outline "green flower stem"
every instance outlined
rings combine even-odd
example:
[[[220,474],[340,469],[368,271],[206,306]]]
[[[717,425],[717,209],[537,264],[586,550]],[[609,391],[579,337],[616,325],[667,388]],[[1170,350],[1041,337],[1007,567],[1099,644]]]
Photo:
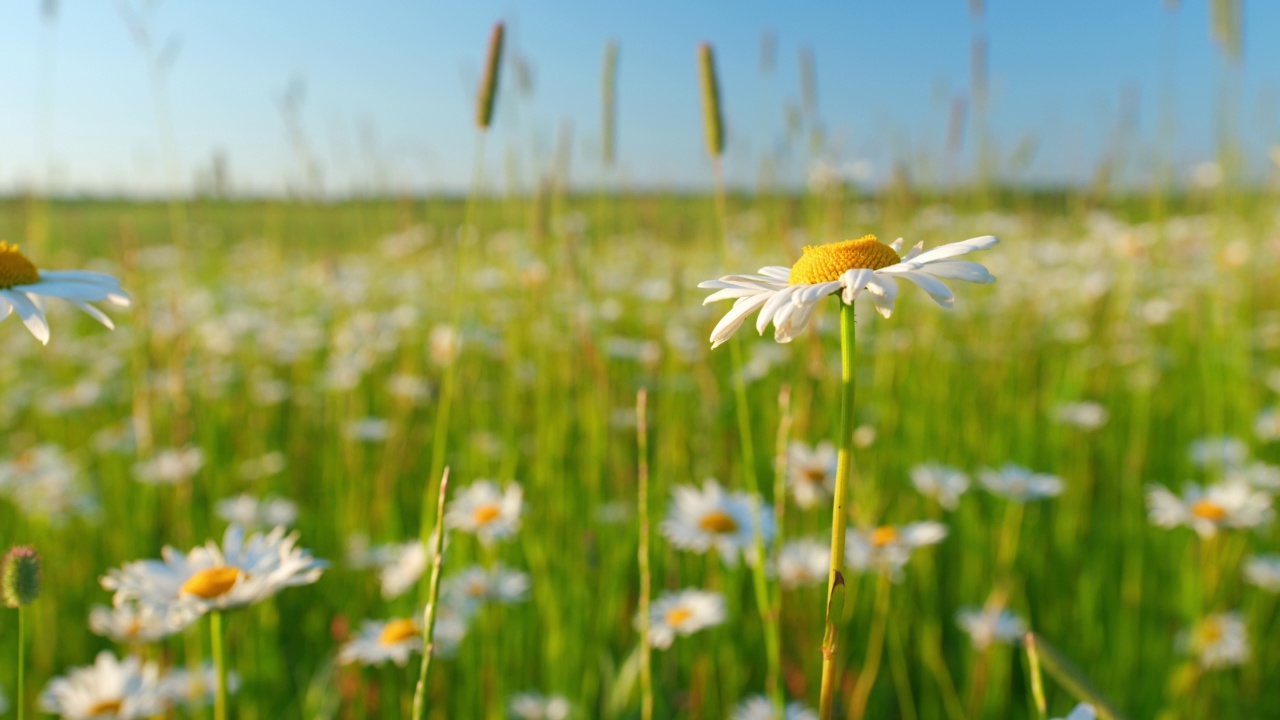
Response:
[[[24,646],[25,634],[25,620],[23,608],[20,604],[17,609],[18,619],[18,668],[17,697],[17,717],[21,720],[25,717],[25,700],[24,696],[25,684],[25,650]]]
[[[823,641],[823,665],[819,712],[819,720],[831,720],[837,681],[836,672],[838,657],[838,610],[833,614],[833,601],[838,584],[844,584],[841,574],[845,553],[846,517],[845,504],[848,498],[852,463],[855,392],[855,322],[853,305],[841,303],[841,352],[842,376],[840,430],[836,482],[833,501],[831,551],[826,612],[826,625],[828,629]]]
[[[427,603],[424,611],[423,638],[423,656],[413,701],[412,717],[416,720],[420,720],[424,717],[426,688],[433,651],[434,629],[439,592],[439,583],[443,560],[443,546],[444,524],[441,520],[436,524],[432,542],[433,558],[432,571],[430,576]],[[439,487],[437,502],[438,518],[443,516],[449,476],[449,470],[447,466],[443,471]]]
[[[227,720],[227,673],[223,645],[223,627],[221,611],[215,610],[210,615],[210,626],[212,654],[217,674],[217,682],[214,706],[214,714],[215,720]]]

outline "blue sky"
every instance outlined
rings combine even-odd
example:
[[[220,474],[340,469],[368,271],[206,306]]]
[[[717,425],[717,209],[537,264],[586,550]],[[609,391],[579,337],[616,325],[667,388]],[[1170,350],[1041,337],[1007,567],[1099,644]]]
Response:
[[[562,123],[571,123],[571,178],[579,186],[607,178],[634,187],[705,187],[711,171],[702,146],[695,48],[703,40],[716,47],[729,134],[725,171],[736,184],[754,184],[764,157],[786,148],[784,109],[799,102],[798,52],[811,47],[817,71],[817,117],[826,141],[816,153],[805,139],[792,139],[783,177],[799,183],[817,156],[844,167],[859,161],[874,183],[902,162],[922,181],[972,172],[976,143],[972,103],[961,155],[950,161],[944,151],[950,105],[969,92],[971,38],[987,37],[990,85],[986,134],[1005,161],[1025,138],[1037,149],[1016,177],[1035,182],[1075,182],[1092,175],[1101,157],[1121,146],[1125,178],[1140,183],[1162,159],[1183,170],[1215,156],[1224,126],[1240,139],[1255,173],[1265,171],[1267,146],[1280,144],[1280,48],[1263,37],[1264,28],[1280,27],[1280,3],[1246,3],[1243,63],[1232,67],[1210,37],[1207,1],[1185,0],[1175,12],[1159,0],[1080,0],[1064,3],[988,0],[984,17],[972,18],[966,0],[898,2],[780,3],[385,2],[360,4],[301,0],[136,3],[157,52],[175,38],[181,45],[162,82],[176,168],[167,175],[149,64],[114,3],[64,0],[53,23],[43,22],[37,0],[6,2],[0,28],[0,193],[45,185],[63,191],[159,193],[172,182],[184,190],[218,150],[227,156],[234,189],[262,193],[309,187],[303,157],[315,161],[325,193],[378,189],[421,191],[464,189],[472,167],[474,96],[489,29],[497,18],[508,22],[509,50],[532,68],[532,93],[521,95],[507,73],[495,125],[485,146],[485,184],[492,189],[527,185],[550,165]],[[600,82],[603,48],[610,39],[619,43],[619,168],[608,176],[600,164]],[[306,85],[298,116],[307,151],[298,151],[277,101],[296,77]],[[763,33],[777,37],[775,72],[762,74],[759,59]],[[1137,99],[1132,134],[1117,137],[1123,96]]]

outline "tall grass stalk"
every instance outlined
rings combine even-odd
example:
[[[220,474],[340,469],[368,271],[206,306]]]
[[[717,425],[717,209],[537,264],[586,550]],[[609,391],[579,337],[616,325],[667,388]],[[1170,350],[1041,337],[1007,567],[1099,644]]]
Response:
[[[852,463],[855,391],[855,328],[854,305],[842,302],[840,319],[841,329],[841,404],[837,467],[832,513],[831,548],[827,598],[826,632],[823,647],[823,667],[819,711],[819,720],[828,720],[832,717],[834,697],[836,691],[839,644],[839,617],[832,613],[837,586],[844,583],[839,571],[844,565],[846,526],[845,504],[848,498]]]
[[[638,513],[639,531],[638,561],[640,577],[639,602],[640,642],[640,662],[641,720],[652,720],[654,708],[651,660],[651,648],[649,640],[649,610],[651,587],[649,552],[649,481],[647,419],[647,392],[642,388],[637,394],[636,408],[637,434]]]
[[[224,652],[224,640],[223,619],[221,610],[214,610],[210,615],[211,652],[217,676],[214,707],[214,714],[215,720],[227,720],[227,671]]]
[[[17,611],[18,618],[17,685],[17,717],[21,720],[25,717],[26,704],[25,699],[25,615],[23,606],[18,606]]]
[[[444,545],[444,527],[443,518],[449,478],[449,470],[447,466],[443,471],[437,495],[437,520],[431,546],[433,558],[423,622],[423,655],[413,701],[412,717],[416,720],[424,718],[426,690],[433,651],[434,631],[439,591],[439,584],[443,561]]]

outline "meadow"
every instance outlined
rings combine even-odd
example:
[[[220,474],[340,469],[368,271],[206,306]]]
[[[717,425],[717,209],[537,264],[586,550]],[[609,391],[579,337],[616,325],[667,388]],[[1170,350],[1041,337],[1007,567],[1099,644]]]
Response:
[[[516,522],[489,537],[452,523],[443,554],[443,603],[426,697],[428,718],[640,717],[638,446],[646,446],[650,599],[688,587],[721,595],[722,621],[652,651],[652,698],[656,718],[754,717],[738,705],[776,679],[786,699],[817,707],[826,568],[780,570],[779,549],[811,537],[821,549],[830,539],[830,500],[798,502],[794,465],[837,434],[840,378],[838,301],[829,300],[790,345],[740,330],[741,368],[706,339],[727,307],[704,304],[699,281],[794,261],[802,246],[873,233],[932,246],[990,233],[1002,241],[979,258],[998,281],[957,287],[952,311],[904,289],[891,319],[857,301],[855,468],[847,524],[865,529],[935,521],[946,534],[900,563],[848,566],[837,717],[1040,718],[1021,631],[1029,628],[1094,687],[1083,692],[1070,673],[1044,673],[1048,716],[1064,716],[1078,700],[1108,701],[1124,717],[1265,717],[1280,711],[1277,578],[1245,567],[1278,549],[1269,496],[1278,489],[1276,397],[1280,390],[1280,207],[1269,193],[1228,187],[1124,196],[1003,190],[862,193],[839,184],[805,193],[730,194],[721,221],[711,196],[542,192],[530,197],[439,198],[332,202],[194,200],[181,204],[13,199],[0,204],[0,232],[42,267],[100,270],[119,278],[134,302],[109,332],[64,303],[48,303],[52,340],[43,348],[13,315],[0,325],[0,522],[6,542],[34,545],[42,557],[41,595],[24,610],[27,698],[103,650],[135,654],[167,670],[200,669],[211,653],[208,623],[196,622],[154,641],[116,641],[89,631],[90,610],[113,601],[99,579],[129,562],[220,540],[229,523],[297,528],[299,546],[328,563],[319,578],[225,615],[226,663],[233,674],[232,717],[408,717],[419,658],[368,666],[339,654],[365,621],[420,617],[426,559],[417,538],[437,525],[433,460],[450,466],[449,503],[486,479],[508,491],[518,483]],[[675,544],[667,527],[679,486],[705,489],[712,478],[728,491],[758,495],[775,528],[765,574],[752,571],[751,551],[699,552]],[[1204,532],[1152,522],[1151,485],[1179,491],[1188,483],[1246,486],[1256,522]],[[1009,462],[1059,482],[1059,492],[1022,501],[989,489]],[[12,706],[17,672],[16,613],[0,612],[0,686]],[[969,478],[958,497],[921,493],[916,483],[937,462]],[[1238,612],[1249,653],[1211,654],[1227,628],[1215,615]],[[168,715],[211,717],[207,683]],[[751,452],[743,453],[734,374],[740,372]],[[440,433],[439,397],[453,372],[452,412]],[[1013,618],[957,621],[958,612],[985,608]]]

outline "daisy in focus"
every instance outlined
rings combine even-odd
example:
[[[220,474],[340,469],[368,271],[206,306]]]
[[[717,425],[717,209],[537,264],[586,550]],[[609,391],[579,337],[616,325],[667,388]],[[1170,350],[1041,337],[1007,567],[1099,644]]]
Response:
[[[1022,503],[1056,497],[1063,492],[1063,482],[1058,476],[1041,473],[1037,473],[1017,465],[1009,463],[996,470],[986,469],[980,472],[980,480],[983,486],[992,493],[1013,501]]]
[[[511,482],[505,490],[500,490],[496,484],[488,480],[478,480],[464,490],[450,502],[445,517],[446,528],[474,534],[483,544],[489,545],[498,540],[508,538],[518,531],[522,506],[522,489],[518,483]]]
[[[727,492],[714,480],[707,480],[702,489],[687,485],[678,485],[673,490],[673,499],[667,515],[661,525],[663,533],[676,547],[700,553],[716,550],[727,564],[736,565],[740,555],[746,554],[748,558],[754,557],[755,539],[755,516],[760,517],[760,531],[766,546],[771,541],[773,533],[773,520],[771,510],[762,507],[758,496],[740,492]]]
[[[983,608],[965,607],[958,610],[956,617],[957,624],[969,636],[974,647],[979,650],[984,650],[994,642],[1012,644],[1020,642],[1027,629],[1026,622],[1020,617],[1008,610],[1000,608]]]
[[[882,526],[869,530],[847,529],[845,562],[850,568],[860,571],[875,569],[887,572],[895,582],[901,579],[903,568],[916,548],[939,543],[947,536],[947,528],[939,522],[924,521],[901,526]]]
[[[960,497],[968,490],[970,481],[968,475],[958,469],[935,463],[927,463],[912,467],[910,472],[912,483],[921,494],[937,501],[941,507],[947,510],[955,510],[958,506]]]
[[[763,695],[753,695],[743,700],[733,711],[732,720],[817,720],[818,714],[798,702],[791,702],[786,704],[783,718],[779,718],[772,703],[769,698]]]
[[[1201,666],[1206,669],[1222,668],[1241,665],[1248,661],[1251,653],[1246,625],[1238,612],[1209,615],[1179,636],[1178,644],[1187,651],[1196,656]]]
[[[1204,488],[1194,483],[1187,483],[1181,498],[1163,486],[1149,484],[1146,498],[1151,522],[1161,527],[1171,528],[1183,525],[1193,528],[1201,538],[1213,537],[1219,529],[1257,527],[1270,521],[1273,514],[1271,496],[1242,482],[1222,482]]]
[[[793,441],[788,448],[788,486],[799,507],[807,509],[832,496],[837,466],[837,451],[830,441],[824,441],[811,448],[802,442]]]
[[[571,706],[566,698],[556,695],[544,696],[536,692],[525,692],[514,695],[509,702],[508,709],[510,716],[519,720],[565,720],[570,716]]]
[[[111,330],[115,326],[107,315],[89,303],[102,302],[121,307],[129,307],[130,299],[123,291],[118,280],[106,274],[86,271],[41,271],[19,251],[19,246],[0,241],[0,321],[16,311],[27,328],[37,340],[46,345],[50,338],[49,327],[40,304],[40,297],[60,298],[69,302]]]
[[[955,296],[941,278],[991,284],[995,278],[981,264],[952,259],[977,250],[989,249],[999,241],[992,235],[943,245],[924,252],[922,242],[900,257],[903,242],[901,238],[888,245],[879,242],[873,234],[861,238],[805,247],[801,257],[792,267],[772,266],[761,268],[758,275],[731,275],[700,283],[698,287],[717,291],[704,300],[704,305],[723,299],[735,299],[734,306],[715,327],[710,338],[713,349],[727,341],[751,313],[760,310],[755,327],[761,335],[771,322],[775,328],[774,339],[781,343],[790,342],[804,329],[822,299],[839,292],[844,303],[851,304],[864,289],[871,295],[880,314],[887,318],[893,313],[898,292],[897,279],[909,280],[919,286],[943,307],[951,308]]]
[[[167,708],[167,702],[161,690],[158,667],[151,663],[144,663],[133,655],[120,661],[109,650],[98,653],[94,665],[72,669],[67,675],[53,678],[41,694],[39,700],[41,710],[73,720],[108,717],[120,719],[144,718],[163,714]]]
[[[181,619],[248,605],[275,595],[283,588],[315,583],[328,564],[312,557],[309,551],[296,547],[297,533],[285,536],[285,528],[279,527],[264,535],[257,532],[245,539],[243,528],[232,524],[226,531],[221,547],[211,541],[185,554],[167,545],[162,551],[162,560],[145,560],[128,563],[121,568],[111,570],[100,581],[104,588],[115,592],[115,602],[135,601]]]
[[[695,589],[686,589],[681,591],[664,593],[649,608],[649,640],[652,647],[660,649],[669,648],[677,635],[688,636],[700,630],[722,624],[726,617],[725,602],[722,594]]]

